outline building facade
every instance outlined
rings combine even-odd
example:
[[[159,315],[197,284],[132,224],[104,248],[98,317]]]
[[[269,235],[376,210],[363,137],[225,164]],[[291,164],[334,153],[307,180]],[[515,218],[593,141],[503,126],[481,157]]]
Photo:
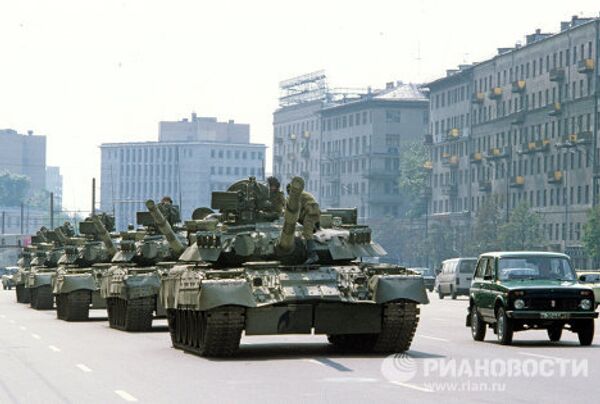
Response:
[[[232,143],[216,141],[170,141],[101,144],[101,210],[115,213],[117,229],[124,229],[129,224],[135,224],[135,212],[146,210],[144,203],[149,198],[157,200],[168,194],[180,208],[183,220],[189,219],[194,209],[201,207],[210,207],[211,190],[225,190],[231,183],[244,177],[254,176],[259,180],[264,180],[266,146],[262,144],[244,143]]]
[[[274,129],[273,172],[284,184],[297,174],[305,179],[307,190],[313,194],[324,208],[335,207],[357,207],[360,218],[366,218],[399,215],[402,198],[398,191],[397,181],[400,169],[399,159],[401,148],[409,142],[419,142],[427,129],[428,117],[428,98],[416,85],[389,82],[384,90],[336,90],[327,88],[324,72],[315,72],[279,83],[281,88],[280,108],[275,111],[273,123]]]
[[[54,196],[54,205],[56,210],[62,210],[63,182],[63,177],[60,171],[60,167],[52,166],[47,166],[46,169],[46,188],[48,192],[52,192]]]
[[[432,171],[431,176],[432,191],[429,212],[435,218],[454,216],[469,222],[488,198],[496,198],[506,218],[518,204],[525,202],[543,217],[543,231],[553,248],[570,253],[578,266],[585,266],[587,261],[583,253],[581,242],[587,211],[598,202],[598,125],[600,118],[598,103],[598,69],[599,19],[585,19],[575,17],[570,21],[561,23],[561,31],[555,34],[543,33],[538,30],[527,36],[525,45],[499,49],[496,56],[483,62],[449,71],[446,77],[430,83],[430,124],[426,142],[431,144]]]
[[[40,191],[45,189],[46,183],[46,136],[35,135],[30,130],[27,135],[23,135],[12,129],[0,130],[0,172],[5,171],[29,177],[32,191]]]

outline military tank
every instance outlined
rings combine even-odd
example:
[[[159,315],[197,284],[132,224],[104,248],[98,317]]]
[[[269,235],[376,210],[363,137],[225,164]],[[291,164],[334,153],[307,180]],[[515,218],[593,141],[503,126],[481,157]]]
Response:
[[[36,245],[36,256],[31,263],[31,268],[27,276],[25,283],[25,288],[28,289],[31,297],[30,306],[37,310],[50,310],[54,308],[54,299],[52,291],[52,276],[56,272],[59,260],[64,253],[65,243],[65,238],[75,235],[71,228],[66,224],[54,230],[48,230],[45,235],[47,242]]]
[[[36,254],[37,245],[46,240],[40,236],[36,235],[32,237],[32,244],[23,248],[17,263],[18,268],[13,277],[14,284],[15,282],[16,299],[18,303],[30,304],[30,293],[29,289],[25,288],[25,283],[31,268],[31,263],[34,259]]]
[[[52,277],[52,287],[56,302],[57,318],[67,321],[88,321],[90,307],[96,309],[106,308],[106,303],[100,294],[100,280],[104,266],[95,264],[108,263],[117,251],[109,232],[114,229],[114,218],[105,214],[90,216],[79,223],[79,233],[81,237],[71,237],[65,240],[64,255],[58,260],[59,267]]]
[[[326,334],[331,344],[341,351],[359,351],[389,353],[402,352],[409,349],[418,323],[419,305],[429,303],[422,277],[400,266],[360,262],[360,258],[385,254],[384,250],[372,240],[370,227],[357,224],[357,209],[330,209],[322,212],[319,229],[314,236],[319,262],[313,265],[304,265],[307,256],[298,221],[304,182],[300,177],[293,178],[283,218],[269,212],[268,188],[251,177],[231,185],[226,192],[213,192],[211,204],[215,212],[205,208],[201,219],[187,222],[190,244],[177,263],[162,277],[160,297],[166,310],[172,346],[201,356],[222,357],[234,355],[238,350],[242,331],[247,335],[293,334]]]
[[[167,224],[171,228],[167,221],[163,222],[154,221],[150,212],[137,212],[137,223],[144,228],[140,230],[130,230],[121,234],[120,249],[113,258],[110,267],[103,274],[100,288],[102,297],[106,299],[110,327],[125,331],[151,331],[154,316],[163,318],[166,314],[158,298],[161,273],[165,271],[168,264],[156,265],[160,261],[175,261],[185,248],[185,237],[172,233],[167,237],[160,232]],[[172,220],[176,220],[177,215],[173,215]]]

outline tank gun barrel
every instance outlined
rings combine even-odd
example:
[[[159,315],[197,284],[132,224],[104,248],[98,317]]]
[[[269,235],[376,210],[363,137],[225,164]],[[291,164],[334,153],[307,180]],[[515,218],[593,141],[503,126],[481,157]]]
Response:
[[[98,216],[94,215],[93,214],[92,219],[98,235],[103,242],[110,256],[114,256],[117,252],[116,248],[109,233],[103,224]]]
[[[284,253],[290,253],[294,250],[295,242],[295,232],[296,224],[298,220],[300,211],[300,203],[301,195],[304,189],[304,180],[300,177],[294,177],[291,182],[289,196],[285,205],[284,216],[284,222],[281,231],[279,243],[279,250]]]
[[[68,239],[62,231],[63,230],[59,227],[57,227],[54,231],[56,235],[57,241],[58,239],[58,244],[62,246],[66,245],[68,241]]]
[[[146,201],[146,206],[155,222],[158,229],[165,237],[168,242],[170,247],[176,255],[180,255],[184,252],[185,248],[184,244],[178,239],[175,233],[170,225],[153,200]]]

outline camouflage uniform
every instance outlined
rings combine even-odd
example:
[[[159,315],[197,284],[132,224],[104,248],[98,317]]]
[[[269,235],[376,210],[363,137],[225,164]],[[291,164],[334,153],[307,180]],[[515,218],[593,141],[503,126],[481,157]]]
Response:
[[[166,202],[160,202],[157,206],[169,224],[173,225],[181,221],[178,207],[175,206],[170,203]]]
[[[278,190],[274,192],[272,190],[269,195],[270,208],[269,210],[277,213],[282,216],[285,206],[285,198],[284,193]]]
[[[300,198],[300,210],[298,222],[303,225],[303,238],[306,240],[312,240],[313,234],[319,227],[320,215],[321,214],[319,205],[311,194],[305,191],[303,191]]]

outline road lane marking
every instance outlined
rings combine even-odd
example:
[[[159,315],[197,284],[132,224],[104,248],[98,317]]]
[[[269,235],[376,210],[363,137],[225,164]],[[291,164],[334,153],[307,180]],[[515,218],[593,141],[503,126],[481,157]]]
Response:
[[[328,367],[327,365],[314,359],[304,359],[304,361],[315,364],[319,365],[323,367]]]
[[[53,351],[55,352],[59,352],[61,351],[60,348],[57,347],[53,345],[49,345],[48,348]]]
[[[39,339],[37,340],[41,339],[40,335],[33,333],[30,335],[35,339]]]
[[[436,341],[446,342],[450,342],[450,340],[443,338],[431,336],[419,334],[417,334],[417,337],[419,337]]]
[[[77,364],[76,367],[77,367],[82,371],[87,373],[88,372],[92,372],[92,370],[90,368],[83,364]]]
[[[425,392],[429,393],[434,392],[434,390],[421,386],[411,384],[407,383],[404,383],[396,381],[390,381],[390,383],[394,384],[399,386],[408,388],[423,392]]]
[[[118,395],[124,400],[130,402],[137,402],[138,400],[138,399],[127,392],[123,390],[115,390],[114,392]]]
[[[564,361],[568,359],[559,357],[544,355],[525,352],[519,352],[519,354],[527,356],[535,357],[545,359],[550,359],[558,361]]]
[[[27,329],[25,326],[20,326],[19,328],[24,331]]]

